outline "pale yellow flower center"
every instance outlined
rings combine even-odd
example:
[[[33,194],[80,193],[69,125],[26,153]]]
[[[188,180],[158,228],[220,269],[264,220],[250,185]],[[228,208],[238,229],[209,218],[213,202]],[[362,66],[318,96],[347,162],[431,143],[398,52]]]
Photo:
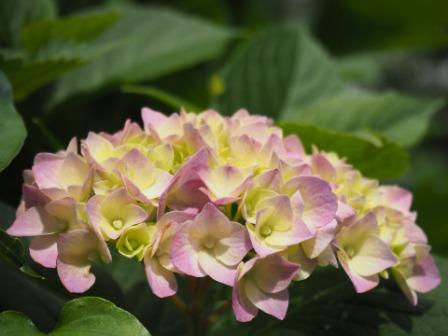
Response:
[[[349,246],[345,248],[345,250],[347,254],[350,258],[354,256],[355,254],[355,249],[353,247]]]
[[[266,225],[265,225],[261,228],[260,232],[263,237],[266,237],[271,235],[272,233],[272,228],[270,226]]]
[[[117,230],[121,229],[123,226],[123,221],[120,219],[116,219],[112,221],[112,227]]]
[[[208,238],[204,240],[203,245],[206,249],[210,249],[214,248],[215,244],[215,241],[213,240],[214,239]]]

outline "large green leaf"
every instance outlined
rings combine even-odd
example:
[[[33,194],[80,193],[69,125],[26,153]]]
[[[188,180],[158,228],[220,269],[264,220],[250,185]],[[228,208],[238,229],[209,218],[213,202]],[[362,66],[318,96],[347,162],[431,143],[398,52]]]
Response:
[[[60,314],[59,320],[55,328],[50,334],[54,336],[78,336],[83,335],[87,336],[102,335],[121,335],[144,336],[149,336],[150,334],[136,318],[124,310],[117,307],[109,301],[100,298],[92,297],[83,297],[69,302],[64,306]],[[25,316],[18,313],[6,312],[0,313],[0,326],[4,326],[8,328],[8,333],[3,333],[4,329],[0,329],[0,335],[29,335],[22,333],[25,331],[37,333],[31,322]]]
[[[218,107],[228,114],[243,106],[253,113],[263,114],[281,120],[294,122],[301,121],[311,122],[317,126],[352,132],[368,129],[384,133],[390,139],[405,145],[415,144],[425,132],[430,118],[443,103],[439,100],[411,98],[395,92],[379,93],[356,91],[342,79],[334,63],[307,33],[305,29],[293,27],[281,27],[261,34],[240,51],[224,71],[225,91],[218,99]]]
[[[309,153],[314,145],[320,149],[337,153],[340,156],[345,158],[365,175],[371,177],[382,179],[387,179],[399,176],[405,172],[408,161],[408,155],[402,148],[373,133],[365,133],[353,134],[332,130],[317,127],[313,125],[296,123],[280,123],[286,134],[294,134],[298,135]]]
[[[129,313],[117,307],[108,301],[103,299],[92,297],[84,297],[82,298],[73,300],[67,303],[63,308],[61,312],[59,321],[52,335],[57,336],[94,335],[102,334],[109,335],[132,335],[139,336],[150,335],[149,333],[137,319]]]
[[[380,130],[389,139],[403,146],[410,146],[415,144],[426,132],[434,112],[441,108],[444,103],[444,99],[421,99],[396,93],[391,91],[380,94],[357,90],[350,90],[305,107],[298,113],[290,115],[286,114],[282,117],[287,120],[295,120],[302,122],[342,131],[349,131],[367,129]]]
[[[54,98],[53,103],[58,103],[73,95],[85,93],[121,83],[136,82],[155,78],[212,58],[219,54],[232,35],[229,30],[205,21],[169,10],[155,7],[147,7],[128,6],[116,8],[122,14],[119,22],[99,37],[91,41],[89,45],[92,49],[100,48],[108,50],[94,62],[69,73],[62,78],[57,88]]]
[[[0,3],[0,46],[6,47],[15,46],[18,44],[21,30],[25,24],[38,20],[53,18],[56,12],[55,6],[53,0],[2,0]]]
[[[25,335],[30,336],[43,335],[27,317],[21,313],[12,311],[7,311],[0,314],[0,335],[17,336],[23,336]]]
[[[14,89],[14,95],[17,100],[23,98],[36,89],[54,80],[67,71],[77,67],[97,57],[103,53],[107,52],[107,48],[98,48],[93,51],[84,44],[97,36],[119,19],[119,13],[115,11],[107,11],[100,13],[89,13],[85,15],[79,15],[57,19],[35,21],[25,26],[21,33],[21,45],[23,51],[5,49],[0,52],[0,66],[8,77]]]
[[[70,41],[77,42],[84,42],[92,39],[98,36],[118,20],[120,15],[114,10],[109,12],[95,13],[90,13],[86,15],[79,15],[49,20],[44,20],[30,23],[29,25],[25,26],[21,33],[21,46],[28,52],[32,53],[36,52],[47,44],[54,40]]]
[[[14,98],[18,100],[24,98],[30,93],[36,89],[50,82],[58,77],[65,72],[81,65],[84,61],[75,55],[76,56],[51,56],[36,60],[28,60],[20,56],[5,56],[0,53],[0,67],[8,77],[14,90]]]
[[[261,114],[279,119],[285,114],[294,114],[302,107],[324,98],[330,97],[344,89],[345,85],[340,77],[337,69],[321,48],[311,39],[304,29],[293,27],[283,27],[262,33],[236,53],[233,59],[224,71],[224,79],[225,85],[224,92],[218,99],[217,103],[222,113],[230,114],[242,107],[249,109],[253,113]]]
[[[10,164],[12,160],[19,152],[22,146],[26,136],[26,130],[23,122],[20,116],[15,109],[12,100],[11,87],[3,73],[0,70],[0,171]]]

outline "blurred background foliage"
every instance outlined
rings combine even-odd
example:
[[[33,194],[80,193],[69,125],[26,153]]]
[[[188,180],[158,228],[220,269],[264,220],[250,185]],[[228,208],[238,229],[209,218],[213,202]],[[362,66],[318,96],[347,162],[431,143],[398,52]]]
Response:
[[[11,207],[16,207],[20,197],[23,169],[30,167],[36,152],[60,150],[74,136],[84,138],[88,131],[116,131],[127,118],[138,119],[140,108],[145,105],[170,113],[183,105],[193,112],[212,106],[227,114],[240,107],[272,117],[289,133],[298,133],[309,149],[312,144],[344,155],[367,175],[389,183],[400,183],[412,190],[415,196],[414,207],[436,253],[448,256],[448,129],[448,2],[444,0],[207,0],[134,0],[1,0],[0,5],[0,168],[0,199],[2,203],[2,228],[10,223]],[[138,315],[150,303],[134,301],[133,312]],[[125,290],[135,297],[137,284],[131,281]],[[0,298],[0,308],[14,306],[7,298]],[[9,262],[20,266],[26,263],[24,256]],[[46,310],[54,312],[61,307],[60,301]],[[114,302],[122,302],[125,298],[115,297]]]

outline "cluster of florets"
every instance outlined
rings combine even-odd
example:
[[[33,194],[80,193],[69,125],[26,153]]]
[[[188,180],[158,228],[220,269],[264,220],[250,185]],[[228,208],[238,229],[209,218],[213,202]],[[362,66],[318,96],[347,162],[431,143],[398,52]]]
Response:
[[[284,318],[288,305],[288,286],[294,280],[300,281],[310,276],[316,266],[342,266],[358,292],[365,292],[377,286],[381,277],[393,276],[412,303],[417,303],[416,292],[428,292],[441,281],[424,234],[415,223],[416,216],[410,209],[412,196],[407,190],[394,186],[380,186],[377,181],[366,178],[335,154],[315,151],[307,156],[298,137],[294,135],[284,137],[281,129],[273,126],[269,118],[250,115],[242,109],[231,117],[224,117],[211,110],[196,114],[182,112],[169,117],[145,107],[142,111],[144,128],[128,120],[122,130],[114,134],[90,133],[79,147],[74,139],[64,152],[37,154],[32,169],[24,173],[23,200],[17,212],[17,218],[8,231],[13,236],[31,236],[30,255],[38,263],[49,268],[56,268],[63,285],[71,292],[80,293],[89,289],[96,279],[90,270],[92,263],[98,258],[107,263],[111,261],[110,248],[115,248],[123,256],[143,261],[149,285],[156,296],[163,297],[174,295],[177,290],[176,276],[209,277],[218,282],[233,288],[232,303],[238,321],[249,321],[261,310],[280,319]]]

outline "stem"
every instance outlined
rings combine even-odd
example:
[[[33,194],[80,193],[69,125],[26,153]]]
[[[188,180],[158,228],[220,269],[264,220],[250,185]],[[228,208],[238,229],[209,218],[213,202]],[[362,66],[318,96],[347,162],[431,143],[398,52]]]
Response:
[[[231,303],[231,299],[228,299],[228,300],[224,302],[209,314],[209,315],[206,322],[207,324],[207,328],[208,328],[216,322],[222,313],[223,313],[230,307]]]
[[[184,302],[177,294],[170,297],[171,300],[177,308],[181,311],[188,314],[189,310],[185,302]]]
[[[190,319],[190,334],[196,336],[205,335],[207,330],[207,324],[203,317],[202,305],[204,296],[210,284],[210,278],[188,278],[188,285],[191,299],[191,303],[189,311]]]

